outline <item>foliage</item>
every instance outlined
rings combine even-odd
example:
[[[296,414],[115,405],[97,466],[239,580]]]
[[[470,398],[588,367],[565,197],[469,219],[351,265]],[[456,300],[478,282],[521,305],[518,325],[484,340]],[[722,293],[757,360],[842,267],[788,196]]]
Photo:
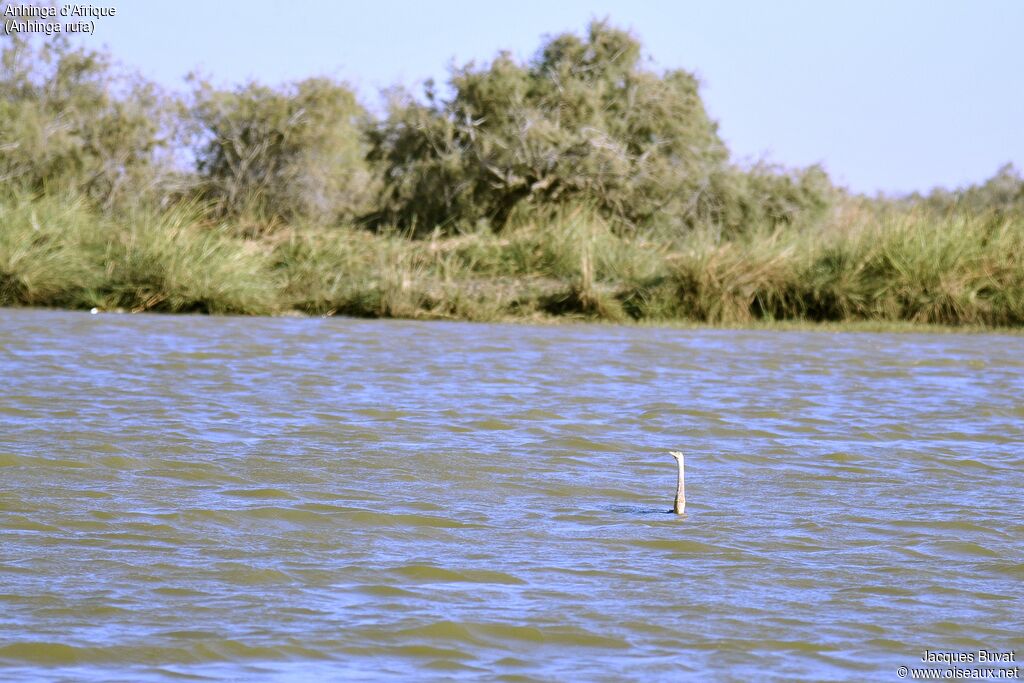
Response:
[[[830,223],[810,229],[786,228],[720,244],[695,240],[671,260],[671,272],[659,294],[670,318],[687,317],[714,323],[748,323],[755,319],[832,321],[875,320],[957,325],[961,324],[1015,326],[1024,325],[1024,271],[1018,265],[1024,261],[1024,217],[998,220],[986,215],[954,214],[941,218],[923,213],[894,213],[880,217],[852,206]]]
[[[749,324],[756,320],[873,321],[1012,326],[1024,324],[1024,219],[958,213],[940,218],[926,212],[886,214],[849,204],[823,224],[778,226],[723,241],[707,230],[685,232],[668,241],[621,233],[594,208],[568,206],[538,220],[515,219],[500,235],[485,229],[459,236],[412,240],[393,232],[372,233],[351,225],[327,231],[313,227],[292,227],[254,239],[238,237],[199,206],[186,205],[163,211],[135,210],[127,220],[113,222],[87,201],[70,197],[13,195],[0,200],[0,305],[32,305],[173,312],[264,313],[293,310],[317,314],[485,320],[563,316],[619,321],[696,321],[717,324]]]
[[[371,159],[381,165],[384,181],[379,220],[428,232],[436,226],[471,226],[483,220],[502,227],[518,207],[587,202],[597,207],[602,213],[633,227],[667,216],[688,223],[717,215],[719,200],[712,196],[716,176],[726,171],[727,152],[701,102],[695,77],[681,70],[658,75],[642,68],[639,43],[628,33],[594,21],[585,40],[567,33],[550,39],[529,64],[518,64],[505,52],[481,69],[472,64],[455,70],[451,78],[452,98],[440,101],[428,86],[426,103],[416,102],[407,95],[396,97],[388,117],[372,133]]]
[[[728,165],[728,154],[701,102],[695,77],[681,70],[658,74],[644,68],[637,39],[603,22],[593,22],[584,38],[566,34],[549,39],[530,63],[520,64],[504,53],[483,68],[471,64],[452,72],[452,97],[442,100],[429,86],[425,103],[396,92],[386,118],[374,122],[346,85],[319,77],[275,88],[254,83],[221,90],[196,77],[188,107],[140,79],[119,73],[105,54],[72,47],[63,37],[31,43],[15,35],[4,38],[0,94],[0,178],[34,192],[72,192],[113,210],[121,203],[203,200],[218,214],[257,227],[297,221],[334,225],[362,217],[416,235],[489,226],[501,228],[518,215],[546,215],[562,206],[588,205],[621,229],[674,231],[713,223],[721,233],[742,232],[752,225],[786,223],[817,213],[832,200],[830,184],[818,168],[793,173],[763,166],[744,172]]]
[[[779,226],[813,222],[821,218],[838,201],[840,193],[833,187],[825,171],[819,166],[812,166],[805,169],[789,170],[764,164],[758,164],[747,170],[734,169],[729,173],[715,177],[716,191],[712,194],[720,200],[716,213],[717,220],[711,221],[727,237],[769,226]]]
[[[78,198],[35,198],[24,196],[3,196],[0,200],[0,305],[18,305],[80,307],[96,305],[91,293],[101,280],[100,272],[88,255],[88,240],[83,238],[81,226],[93,223],[95,218],[89,211],[86,202]]]
[[[36,197],[20,194],[0,196],[0,305],[26,305],[178,312],[231,313],[270,313],[277,309],[277,291],[263,258],[240,240],[231,238],[223,227],[209,225],[198,207],[183,205],[162,212],[143,207],[132,209],[125,221],[112,222],[86,200],[69,196]]]
[[[306,218],[329,224],[364,211],[372,184],[360,131],[367,114],[348,87],[326,79],[308,79],[277,90],[253,83],[233,90],[217,90],[205,82],[197,82],[192,113],[201,141],[196,158],[203,196],[214,203],[222,215],[251,215],[265,220]]]
[[[1002,215],[1024,212],[1024,176],[1011,164],[1005,164],[990,178],[980,185],[977,184],[951,191],[940,189],[934,190],[925,197],[917,194],[910,196],[909,202],[934,210],[946,212],[957,210],[976,212],[990,211]]]
[[[564,316],[596,319],[744,324],[759,320],[892,321],[999,326],[1024,326],[1024,178],[1010,165],[981,185],[896,199],[852,197],[835,188],[820,167],[791,170],[760,164],[745,169],[732,163],[701,103],[695,78],[682,70],[658,74],[643,68],[639,43],[627,33],[595,21],[584,38],[567,34],[550,38],[527,64],[502,53],[489,64],[454,69],[447,99],[428,88],[424,102],[396,92],[385,117],[374,122],[345,84],[314,78],[272,89],[255,83],[224,91],[197,79],[188,105],[115,68],[106,55],[73,47],[61,37],[40,41],[0,35],[0,305],[223,313],[304,313],[487,320]]]
[[[167,170],[161,163],[160,153],[166,146],[170,111],[162,94],[150,83],[116,72],[106,54],[71,46],[62,35],[37,43],[14,34],[0,37],[0,181],[36,192],[70,191],[90,198],[108,207],[151,194]]]

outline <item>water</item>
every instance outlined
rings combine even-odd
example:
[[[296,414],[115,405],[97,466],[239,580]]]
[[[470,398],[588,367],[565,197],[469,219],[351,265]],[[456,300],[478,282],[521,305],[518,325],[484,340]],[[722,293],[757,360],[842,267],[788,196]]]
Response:
[[[396,678],[519,680],[723,679],[896,680],[897,666],[919,664],[922,651],[1022,651],[1024,552],[1024,338],[1015,336],[709,331],[573,326],[552,327],[376,321],[96,315],[0,309],[0,678],[18,680],[288,680]],[[668,514],[676,478],[670,448],[687,452],[687,515]]]

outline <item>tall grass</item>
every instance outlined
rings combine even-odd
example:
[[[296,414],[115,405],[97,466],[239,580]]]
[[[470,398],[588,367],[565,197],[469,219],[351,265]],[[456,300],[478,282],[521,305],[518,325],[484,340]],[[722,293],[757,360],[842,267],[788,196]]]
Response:
[[[90,209],[80,198],[22,197],[0,199],[0,304],[177,312],[232,313],[270,313],[277,310],[277,290],[257,244],[231,237],[227,228],[203,224],[203,213],[195,206],[179,206],[164,212],[137,209],[117,223]]]
[[[82,199],[71,198],[60,201],[44,198],[34,200],[26,195],[0,200],[0,305],[17,305],[71,307],[91,307],[97,304],[96,291],[102,282],[102,274],[90,252],[90,241],[83,231],[83,226],[93,226],[96,219]]]
[[[1024,217],[1004,214],[940,214],[924,211],[873,211],[850,206],[817,223],[753,230],[724,241],[714,226],[674,233],[635,233],[619,230],[592,207],[565,207],[515,216],[500,234],[484,228],[468,234],[415,239],[391,229],[373,233],[357,227],[326,228],[299,224],[256,235],[219,222],[199,204],[180,205],[163,211],[139,209],[116,220],[73,197],[12,195],[0,198],[0,304],[141,311],[270,314],[292,311],[320,315],[487,320],[565,317],[617,321],[692,321],[715,324],[749,324],[760,320],[845,321],[904,321],[950,325],[1024,326]]]
[[[934,324],[1020,325],[1024,319],[1024,219],[988,216],[951,215],[943,217],[911,212],[879,218],[859,216],[844,224],[842,220],[811,230],[784,229],[725,244],[694,243],[673,258],[671,279],[676,290],[674,315],[721,323],[742,323],[757,319],[832,321],[851,320],[902,320]]]
[[[194,205],[185,205],[166,212],[138,211],[127,216],[124,225],[111,230],[101,239],[104,280],[101,290],[105,306],[126,308],[135,311],[151,310],[177,312],[230,313],[270,313],[277,310],[277,288],[266,268],[266,260],[258,244],[232,237],[228,229],[221,225],[203,225],[201,211]]]

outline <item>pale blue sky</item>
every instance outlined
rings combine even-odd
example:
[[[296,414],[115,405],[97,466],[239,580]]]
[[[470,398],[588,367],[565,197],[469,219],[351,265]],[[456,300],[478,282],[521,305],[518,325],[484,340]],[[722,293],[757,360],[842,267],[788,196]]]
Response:
[[[317,75],[329,75],[354,84],[367,104],[377,103],[378,89],[397,83],[412,85],[428,77],[444,80],[450,62],[487,61],[501,48],[527,59],[538,48],[543,35],[567,31],[581,32],[592,17],[607,17],[638,35],[655,68],[684,68],[700,75],[706,104],[736,158],[799,165],[821,162],[836,181],[860,192],[901,192],[982,181],[1006,161],[1024,167],[1024,0],[759,1],[521,0],[514,2],[295,0],[282,1],[110,0],[119,16],[100,20],[91,44],[106,44],[119,60],[165,85],[181,89],[185,73],[198,68],[219,84],[234,84],[252,78],[271,84]]]

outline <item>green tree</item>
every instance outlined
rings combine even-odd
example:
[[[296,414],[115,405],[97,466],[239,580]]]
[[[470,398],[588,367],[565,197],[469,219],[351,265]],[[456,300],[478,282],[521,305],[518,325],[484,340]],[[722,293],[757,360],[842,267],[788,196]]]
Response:
[[[714,176],[726,172],[727,152],[699,97],[697,79],[683,70],[658,74],[642,68],[640,43],[629,34],[603,22],[592,22],[584,39],[568,33],[550,39],[529,64],[519,64],[504,52],[483,68],[470,64],[452,72],[450,99],[438,99],[429,85],[424,104],[405,95],[395,100],[387,117],[372,133],[371,159],[381,166],[384,183],[377,220],[415,226],[421,230],[487,220],[499,228],[519,206],[582,202],[594,205],[602,212],[634,227],[664,215],[690,222],[716,211]]]
[[[999,168],[993,176],[981,184],[975,184],[952,191],[939,189],[933,190],[925,199],[916,194],[911,201],[924,203],[928,207],[944,211],[959,209],[973,213],[992,212],[998,215],[1018,214],[1024,210],[1024,178],[1013,165],[1008,163]]]
[[[167,149],[170,111],[166,99],[154,85],[115,70],[107,54],[72,46],[62,35],[39,42],[16,35],[0,36],[0,182],[34,192],[71,190],[88,196],[107,207],[121,200],[133,199],[154,189],[167,170],[160,153]]]
[[[372,178],[365,160],[365,144],[361,134],[367,115],[348,86],[325,79],[308,79],[277,90],[254,83],[232,90],[218,90],[203,82],[197,82],[192,113],[201,138],[196,157],[202,191],[224,214],[245,214],[264,219],[308,218],[325,223],[352,217],[364,210],[372,188]]]

